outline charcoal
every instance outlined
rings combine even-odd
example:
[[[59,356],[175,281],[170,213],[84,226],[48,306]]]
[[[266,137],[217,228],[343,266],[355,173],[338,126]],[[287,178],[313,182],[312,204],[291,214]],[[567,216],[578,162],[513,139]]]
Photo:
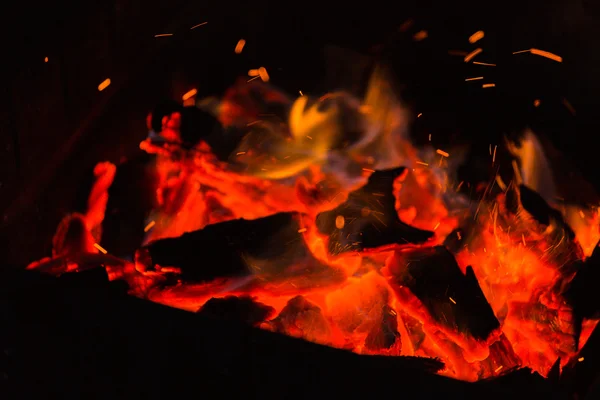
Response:
[[[582,398],[600,377],[600,324],[598,324],[593,331],[585,345],[581,349],[578,354],[573,357],[563,368],[560,380],[563,386],[570,388],[572,398]]]
[[[205,316],[242,322],[252,326],[255,326],[269,319],[274,314],[275,310],[271,307],[257,301],[249,296],[245,295],[240,297],[234,296],[229,296],[222,298],[213,298],[206,302],[197,312],[197,314]]]
[[[109,196],[104,220],[102,226],[102,240],[100,244],[107,249],[110,249],[111,254],[122,257],[129,256],[142,244],[144,237],[144,228],[147,222],[146,217],[156,205],[155,199],[157,175],[154,163],[154,157],[141,151],[139,156],[118,165],[114,181],[109,190]]]
[[[572,306],[575,314],[581,318],[597,318],[600,314],[600,291],[597,290],[597,286],[600,281],[600,243],[598,243],[591,256],[583,261],[578,262],[576,267],[577,271],[574,277],[566,287],[563,294],[568,303]]]
[[[402,174],[405,168],[401,167],[396,169],[377,171],[371,175],[366,185],[348,195],[348,199],[335,209],[321,213],[317,216],[316,223],[320,232],[330,236],[328,252],[335,255],[349,251],[358,251],[396,243],[424,243],[433,236],[433,232],[418,229],[405,224],[399,219],[395,206],[395,198],[393,194],[393,181]],[[344,218],[344,225],[340,230],[336,225],[336,221],[340,216]]]
[[[291,336],[300,337],[308,341],[325,344],[328,343],[331,334],[329,325],[320,308],[312,303],[302,296],[298,295],[290,300],[276,318],[263,327],[280,333],[284,333]]]
[[[553,365],[549,372],[547,377],[550,381],[557,382],[559,381],[560,377],[560,370],[561,372],[560,364],[561,360],[562,359],[558,358]]]
[[[474,383],[474,386],[481,388],[486,394],[495,398],[511,398],[512,396],[505,392],[511,387],[520,388],[521,393],[527,392],[532,393],[536,393],[535,398],[546,399],[564,399],[568,398],[564,392],[559,390],[561,388],[554,384],[529,368],[520,368],[508,372],[497,377],[485,379]]]
[[[254,220],[241,219],[210,225],[201,230],[188,233],[176,238],[166,238],[150,243],[147,247],[153,262],[162,266],[172,266],[181,268],[183,281],[205,281],[220,277],[244,274],[248,272],[248,259],[257,260],[274,260],[288,264],[301,260],[317,263],[298,231],[300,227],[294,213],[280,213],[271,216]]]
[[[510,342],[506,336],[502,333],[497,341],[491,344],[489,350],[489,356],[481,363],[488,376],[493,375],[505,374],[521,365],[521,361],[514,351]]]
[[[575,240],[575,234],[564,220],[560,211],[552,208],[547,203],[538,193],[524,185],[520,185],[513,190],[507,191],[507,203],[508,207],[513,213],[517,212],[519,203],[531,217],[539,223],[546,226],[552,224],[559,228],[560,234],[570,241]]]
[[[395,252],[394,259],[390,264],[393,286],[405,286],[420,300],[434,319],[441,325],[468,335],[475,339],[484,340],[495,330],[501,326],[491,307],[487,301],[470,266],[466,268],[466,274],[462,273],[453,255],[444,246],[436,246],[427,248],[407,249]]]
[[[398,329],[397,313],[390,306],[386,305],[383,310],[381,320],[369,332],[365,340],[365,347],[370,350],[377,350],[390,349],[396,342],[399,346],[401,338]]]

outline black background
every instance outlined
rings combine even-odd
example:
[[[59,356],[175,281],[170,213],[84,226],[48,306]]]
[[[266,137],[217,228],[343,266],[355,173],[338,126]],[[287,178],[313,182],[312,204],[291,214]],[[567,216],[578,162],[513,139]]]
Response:
[[[323,56],[324,45],[332,44],[370,54],[383,43],[403,86],[403,95],[414,114],[424,113],[413,125],[416,142],[424,142],[430,133],[437,147],[472,141],[474,154],[487,155],[489,144],[498,144],[503,134],[517,132],[529,125],[549,138],[595,187],[600,182],[595,141],[599,126],[598,114],[600,79],[600,7],[596,1],[573,0],[484,2],[480,1],[322,2],[227,2],[114,0],[90,2],[19,2],[3,10],[3,73],[0,137],[0,210],[4,265],[21,265],[49,253],[51,236],[60,218],[71,209],[94,164],[103,158],[116,162],[138,155],[138,142],[146,136],[145,115],[161,98],[178,99],[192,87],[198,88],[199,96],[218,94],[251,68],[266,67],[274,84],[290,92],[318,93],[331,89]],[[463,63],[461,56],[449,56],[448,50],[470,51],[476,47],[484,48],[477,60],[498,64],[494,68]],[[529,54],[512,55],[516,51],[535,47],[563,56],[562,64]],[[465,82],[465,78],[483,76],[497,87],[483,90],[479,81]],[[470,172],[473,179],[487,179],[492,172],[485,167]],[[485,30],[485,38],[473,46],[467,38],[477,30]],[[233,48],[240,37],[248,41],[242,55],[234,55]],[[428,38],[417,43],[411,38],[418,30],[427,30]],[[100,93],[97,85],[109,76],[113,84]],[[415,22],[405,33],[398,29],[409,18]],[[174,33],[172,37],[154,38],[158,33]],[[573,106],[574,114],[564,105],[564,98]],[[534,98],[542,100],[539,108],[533,107]],[[206,25],[190,30],[192,26],[207,21]]]

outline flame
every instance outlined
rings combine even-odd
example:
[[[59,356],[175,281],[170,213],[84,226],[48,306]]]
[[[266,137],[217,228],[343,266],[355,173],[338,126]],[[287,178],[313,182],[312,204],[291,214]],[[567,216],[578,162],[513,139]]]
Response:
[[[206,312],[219,298],[223,303],[243,301],[262,308],[264,319],[253,324],[264,329],[363,354],[400,355],[439,358],[446,364],[441,374],[472,381],[501,374],[524,365],[546,375],[558,357],[565,362],[577,354],[578,348],[571,310],[562,297],[562,290],[576,272],[577,262],[589,254],[591,243],[598,239],[598,212],[574,213],[572,209],[542,219],[527,207],[535,195],[526,190],[533,189],[546,199],[555,198],[557,190],[542,148],[532,131],[526,133],[520,145],[509,143],[509,149],[517,158],[515,166],[525,185],[505,184],[499,176],[476,191],[480,202],[474,203],[458,192],[463,184],[456,182],[454,170],[463,160],[464,149],[414,148],[407,137],[408,114],[395,94],[386,70],[378,66],[374,72],[363,100],[342,92],[315,98],[305,95],[294,100],[267,85],[253,82],[232,88],[221,101],[205,102],[229,131],[240,133],[242,138],[228,160],[219,160],[206,142],[186,151],[176,141],[158,145],[146,139],[139,147],[157,156],[159,206],[148,218],[145,244],[237,219],[254,220],[283,212],[294,213],[292,226],[282,226],[264,241],[265,254],[242,254],[248,275],[205,282],[165,283],[180,271],[153,263],[146,247],[137,252],[133,263],[99,253],[87,221],[102,223],[112,168],[108,165],[98,166],[98,183],[90,198],[90,216],[75,216],[60,225],[57,235],[54,258],[30,265],[58,274],[103,260],[111,279],[126,279],[132,294],[184,310]],[[346,200],[381,170],[406,167],[388,183],[387,193],[393,198],[390,215],[383,215],[385,193],[362,192],[365,204],[375,205],[334,215],[334,232],[366,226],[367,217],[379,218],[383,227],[392,218],[416,228],[433,232],[431,239],[422,244],[394,243],[332,255],[329,249],[334,236],[320,232],[316,218],[322,213],[347,206]],[[596,321],[585,321],[578,345],[582,346]],[[180,125],[166,122],[164,129],[175,138]],[[581,226],[564,224],[576,215]],[[268,256],[273,249],[282,250],[277,257]],[[201,248],[197,267],[202,268]],[[497,181],[502,190],[492,190]]]

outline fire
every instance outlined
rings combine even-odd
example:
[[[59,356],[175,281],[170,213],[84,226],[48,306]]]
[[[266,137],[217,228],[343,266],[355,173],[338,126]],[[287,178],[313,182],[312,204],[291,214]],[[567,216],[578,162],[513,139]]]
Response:
[[[524,365],[546,375],[559,357],[564,362],[576,355],[595,322],[586,320],[578,337],[572,311],[561,295],[577,270],[576,263],[590,255],[598,240],[598,212],[576,213],[580,225],[568,226],[575,213],[558,212],[539,199],[555,196],[555,188],[539,168],[548,165],[532,133],[527,135],[521,147],[509,147],[518,159],[514,166],[525,186],[515,180],[505,184],[499,175],[474,191],[480,201],[473,203],[459,192],[464,182],[457,183],[452,170],[461,162],[461,149],[413,148],[406,136],[408,114],[396,97],[382,69],[377,69],[362,101],[346,93],[333,93],[316,99],[303,94],[295,100],[262,83],[243,83],[231,89],[215,109],[222,125],[246,132],[228,161],[218,159],[208,144],[202,141],[192,149],[182,148],[179,132],[181,123],[178,113],[165,118],[162,133],[168,143],[141,142],[141,149],[156,155],[158,208],[148,219],[144,246],[131,263],[104,253],[97,230],[103,218],[115,166],[99,164],[96,184],[90,198],[88,215],[66,219],[57,232],[54,257],[29,266],[58,274],[100,263],[106,266],[110,279],[125,279],[134,295],[193,312],[222,315],[243,309],[243,321],[264,329],[363,354],[430,357],[444,361],[443,374],[472,381],[504,373]],[[204,282],[182,281],[168,283],[171,275],[179,276],[181,270],[152,261],[152,246],[167,239],[233,222],[248,224],[282,214],[286,226],[276,226],[272,236],[264,239],[264,249],[242,256],[248,274]],[[376,232],[392,242],[369,244]],[[202,247],[206,243],[198,243],[198,269],[203,268]],[[288,111],[272,114],[264,111],[270,107]],[[468,62],[480,52],[479,48],[464,58]],[[261,76],[261,70],[251,70],[249,76]],[[234,239],[214,237],[217,242]]]

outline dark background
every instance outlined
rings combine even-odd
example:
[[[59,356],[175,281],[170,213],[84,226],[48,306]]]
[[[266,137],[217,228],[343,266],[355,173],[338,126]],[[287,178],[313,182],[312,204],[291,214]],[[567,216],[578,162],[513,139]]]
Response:
[[[416,141],[424,141],[430,133],[439,147],[471,140],[474,153],[487,154],[489,144],[498,144],[503,133],[516,132],[528,125],[548,137],[596,188],[600,178],[595,137],[600,127],[598,116],[600,77],[600,7],[596,1],[584,0],[483,1],[319,2],[232,2],[109,0],[90,2],[19,2],[3,10],[3,78],[0,114],[0,244],[4,265],[21,266],[50,252],[50,239],[60,218],[72,208],[96,161],[107,159],[117,163],[138,154],[138,143],[146,136],[145,119],[147,112],[162,98],[178,99],[191,88],[198,88],[199,96],[218,94],[251,68],[266,67],[274,84],[292,93],[316,93],[333,88],[323,56],[324,45],[332,44],[370,54],[382,44],[404,86],[403,95],[415,114],[424,113],[414,124]],[[485,50],[476,60],[498,64],[495,68],[465,64],[460,56],[448,55],[448,50],[470,51],[477,46]],[[563,56],[563,64],[528,54],[515,55],[511,52],[535,47]],[[481,90],[481,81],[465,82],[465,78],[483,75],[497,87]],[[485,30],[485,38],[473,46],[466,40],[476,30]],[[241,37],[248,41],[242,55],[234,55],[233,48]],[[429,38],[416,43],[412,37],[418,30],[426,30]],[[106,90],[98,93],[97,86],[107,77],[113,82]],[[405,33],[398,29],[409,18],[415,22]],[[484,167],[477,178],[488,178],[489,172]],[[174,33],[172,37],[154,38],[159,33]],[[541,107],[533,107],[534,99],[541,99]],[[189,30],[203,21],[209,24]],[[574,110],[565,107],[565,98]]]

